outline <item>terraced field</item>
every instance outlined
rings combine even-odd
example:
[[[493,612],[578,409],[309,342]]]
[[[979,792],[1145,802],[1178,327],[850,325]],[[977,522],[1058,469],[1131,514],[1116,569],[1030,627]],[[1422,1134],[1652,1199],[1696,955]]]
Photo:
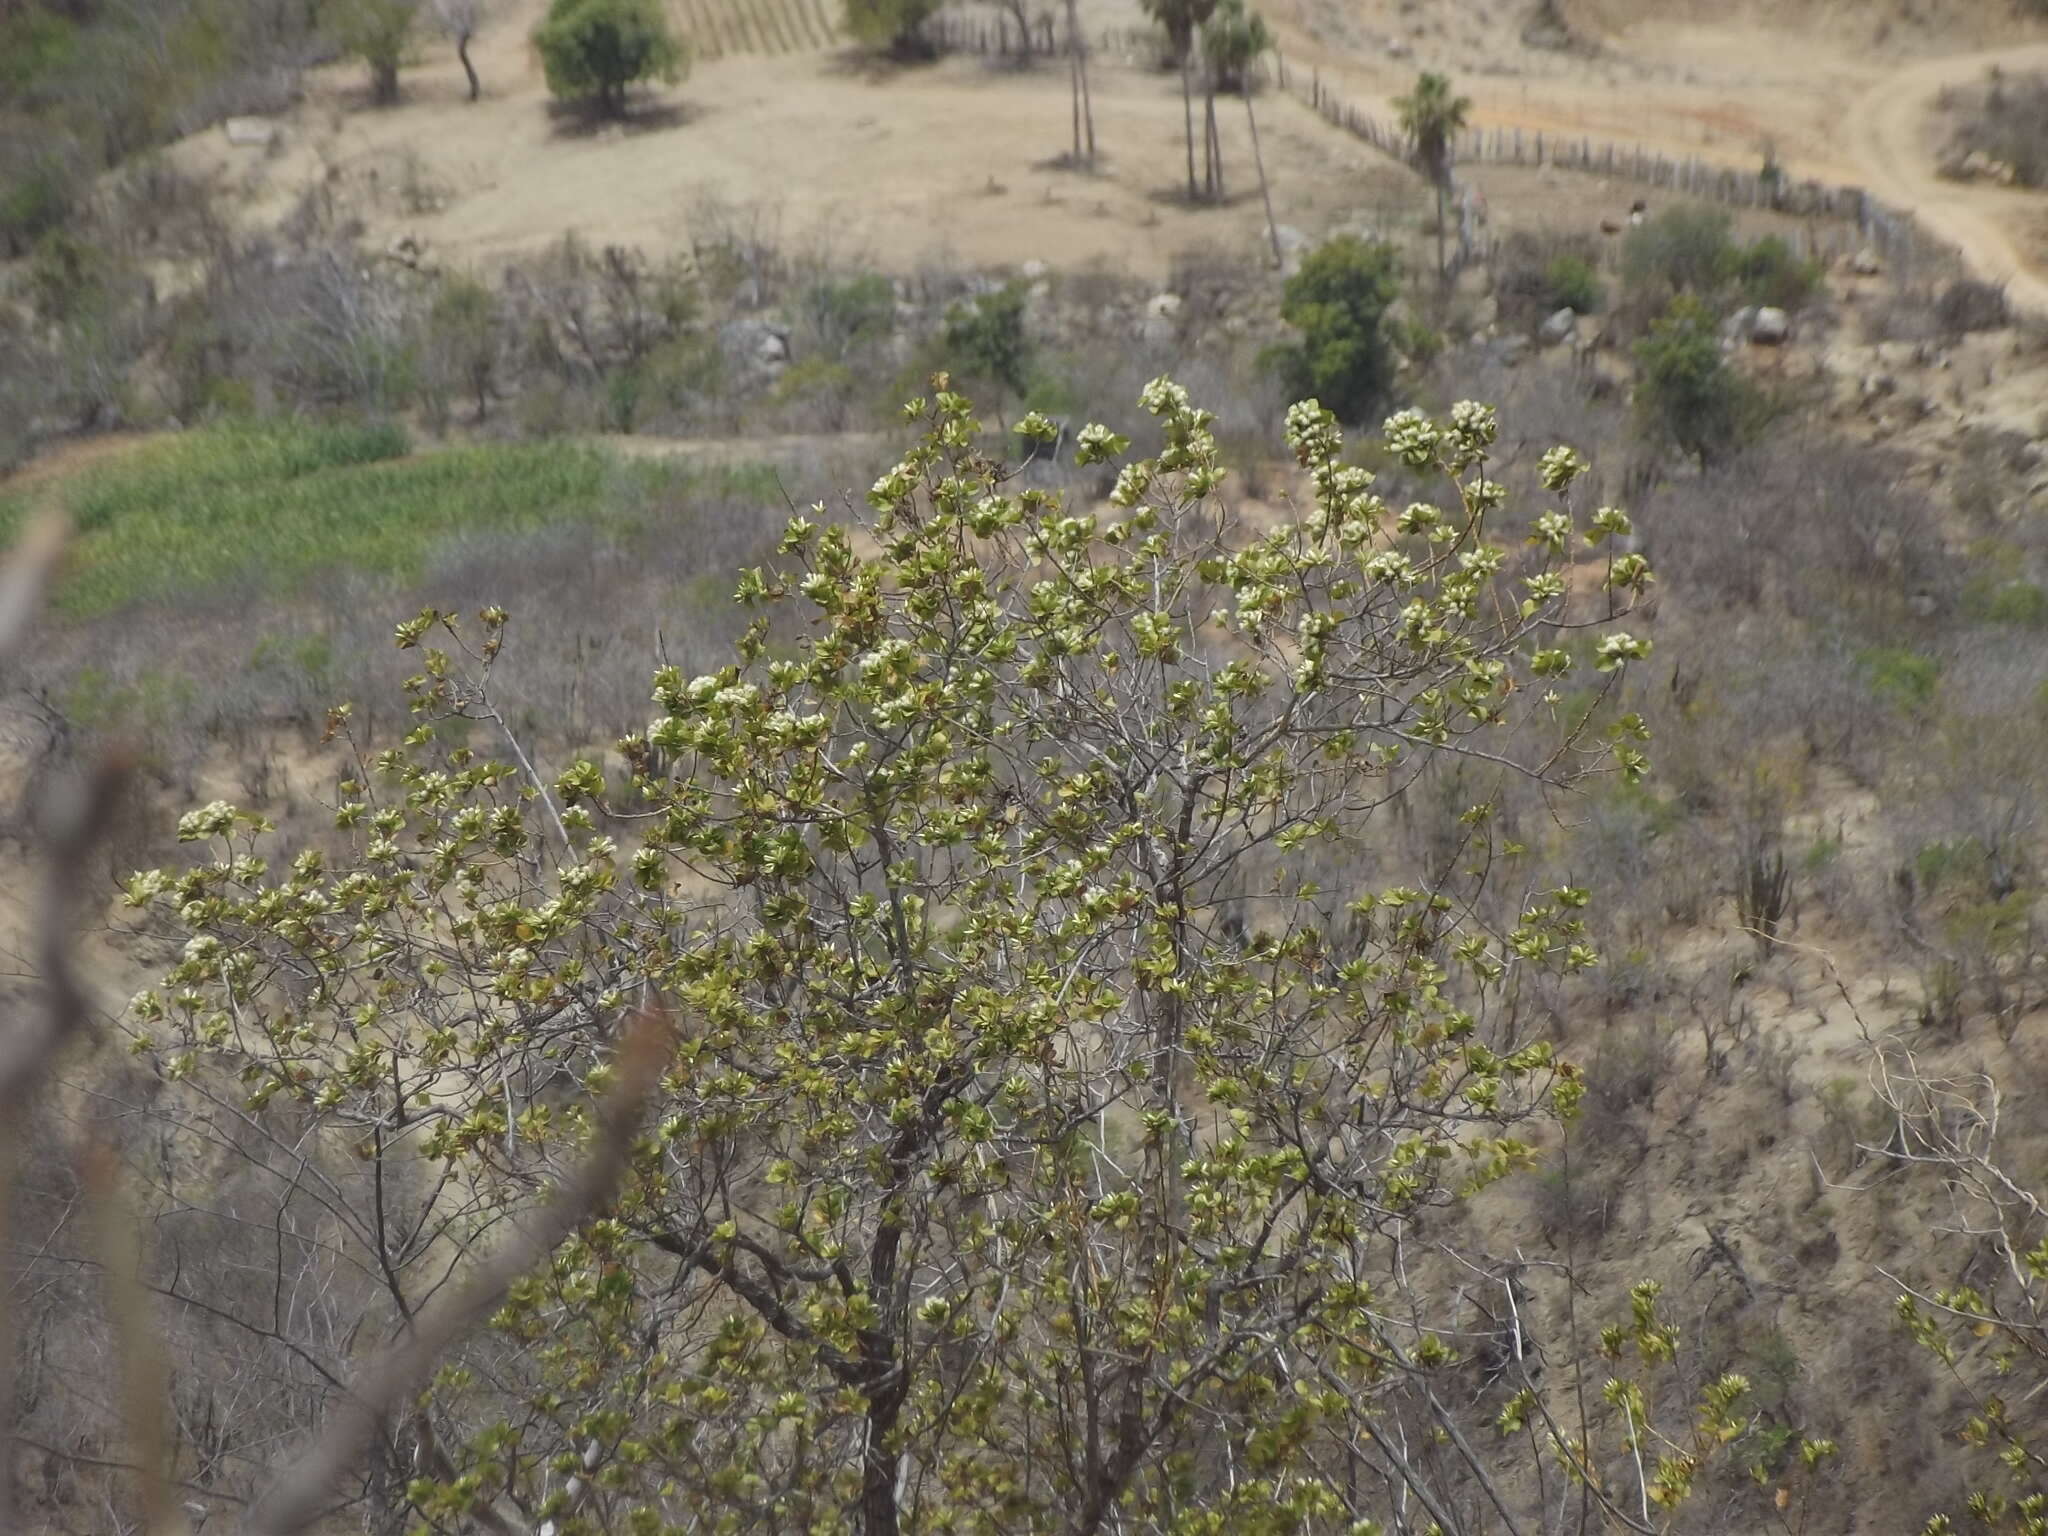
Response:
[[[668,0],[668,10],[677,30],[689,39],[695,58],[705,60],[737,55],[776,55],[822,51],[840,42],[837,0]]]

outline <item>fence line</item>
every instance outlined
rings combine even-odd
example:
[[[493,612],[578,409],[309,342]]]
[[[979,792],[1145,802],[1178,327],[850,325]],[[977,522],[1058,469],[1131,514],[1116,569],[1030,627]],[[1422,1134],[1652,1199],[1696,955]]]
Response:
[[[1453,163],[1563,169],[1606,177],[1732,208],[1765,208],[1809,221],[1796,239],[1807,256],[1829,261],[1866,248],[1901,280],[1961,270],[1956,251],[1923,228],[1911,213],[1885,204],[1860,187],[1791,179],[1776,169],[1740,170],[1693,156],[1676,157],[1635,144],[1496,127],[1470,130],[1453,141]],[[944,12],[927,21],[924,35],[943,51],[1007,58],[1065,55],[1073,41],[1048,10],[1021,29],[1009,12],[993,11],[979,15]],[[1276,49],[1273,64],[1276,85],[1333,124],[1393,159],[1412,162],[1411,145],[1397,123],[1365,112],[1335,96],[1312,68],[1305,79]],[[1091,53],[1130,60],[1161,58],[1162,36],[1154,27],[1098,30],[1086,44]],[[1461,195],[1461,255],[1475,255],[1470,198]]]
[[[1051,12],[1042,12],[1022,28],[1007,10],[977,15],[964,12],[941,12],[925,22],[922,35],[941,52],[1019,59],[1067,54],[1072,42]],[[1137,28],[1109,28],[1093,33],[1087,44],[1089,53],[1127,59],[1160,56],[1161,40],[1157,30]]]
[[[1938,271],[1957,266],[1955,250],[1926,231],[1909,212],[1888,206],[1860,187],[1792,180],[1777,171],[1742,171],[1694,157],[1673,157],[1642,146],[1498,127],[1472,130],[1453,140],[1453,162],[1572,170],[1674,191],[1681,196],[1731,207],[1767,208],[1806,220],[1832,220],[1837,227],[1824,232],[1810,224],[1801,236],[1809,256],[1832,258],[1866,246],[1895,274],[1906,279],[1922,267]],[[1305,83],[1297,70],[1290,84],[1283,60],[1277,72],[1281,86],[1327,121],[1396,159],[1413,161],[1408,137],[1395,122],[1374,117],[1337,98],[1313,70]]]

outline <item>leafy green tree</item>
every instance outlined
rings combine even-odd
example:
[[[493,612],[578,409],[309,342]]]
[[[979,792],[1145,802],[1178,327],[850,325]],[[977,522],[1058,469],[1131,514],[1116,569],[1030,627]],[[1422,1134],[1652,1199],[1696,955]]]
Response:
[[[1392,378],[1394,362],[1384,325],[1387,311],[1400,293],[1398,252],[1389,244],[1342,235],[1310,252],[1283,290],[1282,316],[1301,333],[1301,341],[1277,350],[1273,356],[1293,390],[1313,394],[1343,420],[1361,421],[1380,405]]]
[[[659,0],[553,0],[546,18],[533,34],[550,91],[560,98],[591,100],[605,115],[618,116],[625,112],[628,88],[638,81],[652,79],[674,84],[686,71],[688,60],[684,48],[672,34]]]
[[[1028,292],[1022,283],[1013,281],[1000,289],[953,308],[947,316],[941,345],[969,376],[995,384],[1005,398],[1022,400],[1030,390],[1033,360],[1033,350],[1024,320]]]
[[[1555,257],[1544,270],[1543,279],[1553,308],[1567,306],[1582,315],[1596,313],[1604,301],[1604,288],[1597,270],[1592,263],[1577,254],[1564,253]]]
[[[443,282],[429,310],[427,331],[431,365],[442,388],[451,385],[464,389],[474,400],[478,423],[486,419],[499,364],[502,323],[499,303],[489,287],[469,276],[452,276]]]
[[[1519,1281],[1482,1255],[1440,1278],[1421,1259],[1458,1228],[1434,1217],[1531,1162],[1539,1138],[1579,1112],[1583,1078],[1536,1029],[1525,988],[1594,965],[1578,888],[1532,889],[1501,805],[1511,785],[1642,775],[1641,722],[1610,709],[1556,710],[1557,688],[1608,697],[1647,643],[1567,605],[1565,565],[1629,527],[1620,511],[1575,512],[1576,454],[1544,454],[1519,515],[1489,471],[1497,424],[1482,405],[1390,420],[1382,450],[1435,500],[1389,506],[1319,406],[1291,410],[1287,437],[1314,490],[1306,520],[1226,540],[1213,420],[1166,380],[1144,391],[1160,452],[1143,460],[1102,426],[1078,434],[1083,461],[1121,465],[1106,516],[1018,487],[941,376],[918,444],[874,483],[860,527],[792,517],[775,568],[741,572],[737,597],[758,616],[733,659],[699,675],[657,673],[654,720],[616,755],[545,774],[508,730],[495,673],[508,621],[493,609],[474,630],[432,611],[399,626],[415,728],[340,784],[341,850],[271,862],[262,823],[221,803],[184,818],[193,866],[135,876],[127,898],[189,936],[163,985],[133,1002],[134,1047],[177,1086],[224,1082],[239,1125],[327,1136],[447,1252],[531,1208],[582,1154],[625,1014],[650,993],[669,997],[684,1025],[618,1193],[509,1294],[482,1343],[440,1373],[393,1454],[418,1469],[403,1497],[429,1529],[502,1524],[501,1507],[569,1536],[690,1524],[833,1531],[1358,1533],[1396,1509],[1521,1508],[1548,1531],[1554,1474],[1584,1520],[1655,1531],[1748,1423],[1739,1379],[1702,1382],[1667,1431],[1653,1399],[1678,1345],[1648,1285],[1602,1341],[1613,1362],[1556,1358],[1539,1381],[1518,1323],[1475,1337],[1466,1295],[1487,1284],[1512,1318]],[[1391,809],[1433,763],[1467,766],[1458,858],[1421,882],[1355,877]],[[1633,553],[1610,557],[1611,611],[1625,615],[1651,573]],[[399,1295],[363,1327],[399,1339],[412,1324]]]
[[[1721,349],[1715,312],[1691,293],[1680,293],[1635,348],[1639,370],[1635,399],[1646,432],[1666,440],[1704,466],[1738,442],[1752,413],[1753,401],[1747,383],[1728,366]]]
[[[1455,95],[1447,76],[1424,71],[1409,94],[1395,101],[1400,123],[1410,139],[1416,162],[1435,187],[1439,277],[1447,273],[1446,228],[1446,202],[1451,180],[1454,136],[1464,129],[1471,104],[1468,98]]]
[[[941,0],[844,0],[845,25],[850,34],[867,46],[885,50],[899,58],[922,58],[931,56],[931,45],[923,30],[925,23],[939,10]]]
[[[395,103],[399,95],[399,73],[419,7],[419,0],[339,0],[331,15],[336,38],[344,49],[363,60],[370,73],[372,103],[382,106]]]
[[[1669,297],[1687,292],[1706,297],[1714,297],[1729,279],[1738,257],[1731,235],[1732,222],[1728,213],[1702,205],[1682,204],[1666,209],[1630,231],[1623,249],[1622,263],[1625,280],[1633,290],[1646,288]]]

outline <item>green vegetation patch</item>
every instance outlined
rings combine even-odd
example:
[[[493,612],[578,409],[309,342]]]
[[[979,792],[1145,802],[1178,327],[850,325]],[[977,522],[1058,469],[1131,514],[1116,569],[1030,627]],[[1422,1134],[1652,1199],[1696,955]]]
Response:
[[[598,447],[566,441],[460,446],[414,455],[404,431],[388,424],[272,423],[213,426],[180,434],[80,475],[57,495],[78,530],[56,605],[73,617],[93,617],[134,605],[239,593],[287,594],[322,574],[351,570],[403,581],[417,578],[435,550],[457,535],[482,531],[525,532],[570,521],[636,532],[661,512],[663,492],[694,478],[674,464],[622,462]],[[10,536],[30,502],[25,493],[0,500],[0,531]],[[720,485],[741,490],[749,471],[720,472]]]

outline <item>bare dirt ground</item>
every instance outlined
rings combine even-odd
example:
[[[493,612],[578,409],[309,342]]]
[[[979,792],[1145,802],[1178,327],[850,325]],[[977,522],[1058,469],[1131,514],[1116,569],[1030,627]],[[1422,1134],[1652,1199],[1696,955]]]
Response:
[[[316,73],[275,154],[236,148],[215,132],[180,145],[179,157],[239,188],[252,222],[279,221],[312,189],[365,214],[371,240],[414,232],[438,261],[480,266],[568,234],[660,252],[687,247],[691,228],[719,206],[767,211],[785,242],[818,244],[898,272],[939,261],[983,267],[1030,261],[1163,276],[1177,253],[1198,242],[1254,251],[1264,232],[1244,111],[1223,103],[1221,130],[1232,198],[1225,208],[1191,208],[1175,199],[1183,166],[1180,93],[1170,76],[1100,60],[1093,90],[1103,171],[1081,176],[1050,164],[1069,142],[1066,72],[1053,64],[1012,72],[963,59],[915,70],[874,72],[835,52],[721,57],[648,101],[630,125],[598,130],[554,112],[524,40],[540,5],[510,8],[477,51],[486,99],[472,106],[462,99],[460,71],[441,48],[405,74],[406,102],[388,111],[357,110],[358,71]],[[1330,131],[1297,102],[1269,95],[1259,125],[1278,218],[1312,231],[1378,200],[1416,201],[1414,180],[1366,147]]]
[[[541,0],[515,0],[476,48],[486,99],[471,106],[446,46],[429,46],[405,76],[406,102],[391,111],[361,111],[359,72],[341,68],[315,74],[275,153],[233,148],[216,132],[181,145],[180,156],[238,186],[253,220],[277,220],[321,187],[365,216],[372,239],[413,232],[442,260],[476,266],[575,233],[658,251],[680,247],[718,205],[771,210],[780,234],[902,272],[926,264],[1096,266],[1156,278],[1194,243],[1256,253],[1261,221],[1243,112],[1223,102],[1220,121],[1235,197],[1226,209],[1193,209],[1179,201],[1182,122],[1176,82],[1139,59],[1098,58],[1094,83],[1103,172],[1081,177],[1052,165],[1069,138],[1067,78],[1055,61],[1017,72],[967,58],[913,70],[874,69],[843,51],[778,47],[779,30],[748,53],[724,30],[698,46],[706,61],[681,85],[653,95],[631,125],[597,130],[551,109],[527,36]],[[1772,151],[1794,176],[1860,185],[1917,215],[2022,306],[2048,311],[2048,194],[1938,181],[1930,109],[1942,88],[1977,78],[1994,62],[2013,70],[2048,61],[2048,28],[2022,22],[1999,0],[1945,0],[1935,13],[1909,0],[1707,4],[1700,0],[1560,0],[1577,47],[1534,47],[1522,0],[1269,0],[1289,74],[1314,73],[1361,108],[1385,113],[1419,68],[1446,69],[1473,99],[1475,124],[1603,138],[1748,167]],[[1262,124],[1278,219],[1312,234],[1413,198],[1399,171],[1276,92],[1265,94]],[[1131,0],[1096,0],[1083,11],[1087,29],[1134,24]],[[734,0],[717,14],[779,15],[771,0]],[[703,27],[707,5],[678,12]]]
[[[1931,109],[1943,88],[1979,79],[1993,63],[2014,72],[2048,61],[2043,27],[1990,0],[1946,0],[1941,6],[1801,0],[1772,5],[1675,0],[1569,0],[1560,8],[1582,46],[1568,50],[1531,47],[1522,38],[1530,8],[1497,0],[1462,0],[1425,7],[1403,0],[1271,0],[1289,66],[1312,69],[1360,108],[1386,114],[1420,68],[1445,69],[1474,101],[1474,124],[1607,139],[1754,169],[1770,148],[1792,176],[1867,187],[1884,201],[1912,211],[1935,233],[1956,246],[1980,277],[2009,284],[2016,305],[2048,312],[2048,194],[1939,181]]]

